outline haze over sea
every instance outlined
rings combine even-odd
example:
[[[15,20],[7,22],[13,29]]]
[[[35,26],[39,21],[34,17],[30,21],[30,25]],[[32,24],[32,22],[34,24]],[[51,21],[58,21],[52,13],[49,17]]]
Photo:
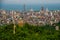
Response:
[[[42,6],[42,4],[45,9],[48,8],[50,10],[60,10],[60,0],[0,0],[0,9],[9,10],[23,10],[24,9],[23,5],[26,4],[26,10],[30,10],[30,8],[31,8],[36,11],[39,11],[41,8]]]
[[[11,4],[13,5],[6,4],[2,4],[4,5],[0,4],[0,9],[9,10],[24,10],[24,5],[18,5],[20,4],[16,5]],[[47,8],[50,10],[60,10],[60,4],[45,4],[42,6],[46,9]],[[26,10],[30,10],[31,7],[34,11],[39,11],[41,9],[42,5],[40,4],[36,4],[38,5],[26,5]]]

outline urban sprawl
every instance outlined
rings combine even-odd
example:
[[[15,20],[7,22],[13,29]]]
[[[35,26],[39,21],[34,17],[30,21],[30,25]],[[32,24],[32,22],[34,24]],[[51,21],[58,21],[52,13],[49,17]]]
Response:
[[[40,25],[51,24],[51,25],[55,23],[58,23],[60,20],[60,10],[48,10],[48,8],[44,9],[43,7],[39,10],[41,11],[34,11],[32,8],[28,11],[21,11],[9,10],[11,11],[4,10],[0,10],[0,25],[6,24],[10,24],[14,22],[16,23],[14,24],[20,24],[21,25],[25,23],[28,23],[32,25]]]

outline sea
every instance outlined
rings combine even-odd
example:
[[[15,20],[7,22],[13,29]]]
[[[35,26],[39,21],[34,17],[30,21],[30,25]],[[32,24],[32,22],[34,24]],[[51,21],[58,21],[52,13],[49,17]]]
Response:
[[[31,8],[35,11],[40,11],[42,6],[44,7],[44,9],[48,8],[48,10],[60,10],[60,4],[43,4],[45,5],[38,4],[34,5],[36,4],[32,5],[34,4],[30,5],[25,5],[26,12],[27,11],[31,9]],[[12,5],[6,4],[0,4],[0,9],[9,10],[22,10],[20,11],[24,10],[24,5],[19,5],[21,4],[16,5],[10,4]]]

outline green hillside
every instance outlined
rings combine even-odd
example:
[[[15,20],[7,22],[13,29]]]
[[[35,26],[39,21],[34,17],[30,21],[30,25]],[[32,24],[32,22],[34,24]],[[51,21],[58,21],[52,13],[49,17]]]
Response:
[[[60,40],[60,30],[56,31],[58,30],[55,30],[55,27],[50,25],[38,26],[36,26],[30,25],[26,23],[21,27],[20,28],[17,24],[16,27],[16,32],[17,33],[13,34],[13,24],[0,26],[0,40]],[[58,25],[59,25],[59,24],[58,23]]]

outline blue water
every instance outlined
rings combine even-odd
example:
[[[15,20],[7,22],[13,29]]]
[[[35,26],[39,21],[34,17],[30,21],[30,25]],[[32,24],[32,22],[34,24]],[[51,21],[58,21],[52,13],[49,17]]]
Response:
[[[24,10],[24,9],[23,5],[4,5],[0,4],[0,9],[9,10]],[[46,4],[44,5],[43,5],[45,9],[48,8],[50,10],[60,10],[60,4]],[[40,10],[42,5],[38,4],[39,5],[26,5],[26,10],[30,10],[30,8],[31,8],[36,11],[39,11]]]

